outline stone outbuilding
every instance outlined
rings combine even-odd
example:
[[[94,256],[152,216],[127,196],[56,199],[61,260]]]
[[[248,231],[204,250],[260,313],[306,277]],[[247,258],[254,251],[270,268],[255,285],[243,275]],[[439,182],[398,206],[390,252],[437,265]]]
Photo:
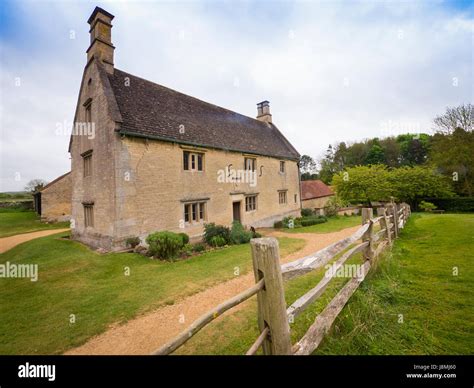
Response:
[[[327,205],[327,203],[331,197],[335,195],[333,191],[323,182],[320,180],[308,180],[304,181],[301,181],[302,208],[309,208],[321,214],[324,214],[324,209]]]
[[[40,215],[42,220],[49,222],[64,221],[70,220],[71,216],[72,183],[71,171],[62,175],[45,186],[38,192],[34,194],[35,211]]]

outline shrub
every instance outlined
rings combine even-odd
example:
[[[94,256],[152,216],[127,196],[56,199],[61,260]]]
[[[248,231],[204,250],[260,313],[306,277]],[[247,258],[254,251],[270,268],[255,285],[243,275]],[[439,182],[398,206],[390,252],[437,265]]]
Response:
[[[274,224],[274,228],[279,228],[277,229],[283,228],[283,222],[281,221],[276,221]]]
[[[192,246],[193,253],[194,252],[199,253],[204,251],[206,250],[206,246],[202,243],[198,243]]]
[[[295,218],[291,216],[283,218],[282,223],[283,221],[283,227],[286,228],[294,228],[295,222]]]
[[[310,217],[306,217],[301,220],[301,225],[304,226],[309,226],[313,225],[327,222],[327,217],[321,216],[314,216]]]
[[[167,231],[166,231],[152,233],[146,237],[146,241],[149,246],[149,252],[154,256],[163,259],[167,260],[171,260],[177,256],[180,250],[183,246],[183,238],[179,234]]]
[[[314,213],[313,209],[307,208],[303,208],[301,211],[302,218],[303,217],[308,217],[314,215]]]
[[[250,231],[246,231],[242,225],[239,221],[233,221],[232,225],[231,234],[230,232],[231,242],[234,244],[241,244],[248,243],[252,237],[252,233]]]
[[[431,202],[421,201],[419,205],[419,208],[423,211],[427,212],[431,212],[431,211],[436,209],[438,207]]]
[[[349,204],[348,202],[343,200],[339,197],[336,195],[332,196],[331,197],[328,201],[325,208],[325,214],[328,216],[336,216],[338,212],[341,208],[345,207]]]
[[[428,201],[434,204],[439,209],[444,210],[448,212],[474,212],[474,197],[455,197],[451,198],[425,198],[425,201]]]
[[[205,233],[204,231],[204,239],[209,245],[213,245],[211,243],[212,238],[217,236],[223,238],[225,243],[222,245],[229,244],[231,240],[230,233],[230,229],[227,227],[220,225],[215,225],[215,223],[204,224]]]
[[[140,238],[138,237],[129,237],[131,238],[127,238],[125,242],[128,247],[134,248],[140,244]]]
[[[209,244],[214,247],[221,247],[227,244],[226,240],[223,237],[219,235],[215,235],[210,239]]]
[[[188,245],[190,238],[189,240],[189,236],[185,233],[179,233],[180,237],[181,236],[183,243],[183,248],[187,243]]]

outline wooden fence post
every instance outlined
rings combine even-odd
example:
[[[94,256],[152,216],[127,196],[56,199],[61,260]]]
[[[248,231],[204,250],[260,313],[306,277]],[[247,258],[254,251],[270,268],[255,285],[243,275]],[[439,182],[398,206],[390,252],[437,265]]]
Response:
[[[389,220],[387,217],[387,210],[381,207],[377,209],[377,215],[383,217],[380,221],[381,229],[385,228],[386,229],[386,233],[385,235],[389,245],[393,244],[392,243],[391,233],[388,226]]]
[[[370,218],[369,221],[369,227],[362,237],[362,241],[370,243],[368,245],[362,252],[364,259],[367,260],[372,261],[374,258],[375,254],[374,245],[374,240],[373,222]]]
[[[366,224],[372,217],[373,219],[373,209],[371,208],[362,208],[362,213],[361,211],[362,217],[362,225]]]
[[[274,238],[259,238],[251,240],[252,257],[253,261],[255,280],[257,282],[263,278],[265,283],[264,288],[258,292],[257,296],[258,304],[258,321],[260,332],[268,327],[269,333],[266,337],[262,345],[263,349],[265,355],[287,355],[292,354],[291,350],[290,329],[286,310],[286,306],[280,261],[278,241]]]
[[[394,202],[392,205],[393,207],[393,213],[394,217],[393,218],[394,224],[395,238],[398,238],[399,232],[399,227],[398,225],[399,221],[399,217],[398,212],[399,208],[397,204],[397,203]]]

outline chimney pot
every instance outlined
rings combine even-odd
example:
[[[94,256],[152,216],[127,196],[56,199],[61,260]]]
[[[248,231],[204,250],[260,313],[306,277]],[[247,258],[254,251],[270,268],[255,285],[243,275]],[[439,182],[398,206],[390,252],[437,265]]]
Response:
[[[99,59],[103,64],[108,72],[113,73],[114,65],[114,47],[111,40],[111,32],[112,26],[111,22],[114,18],[114,16],[100,7],[95,7],[95,8],[88,20],[90,27],[90,40],[91,44],[87,50],[87,58],[88,62],[93,58]]]
[[[272,116],[270,112],[270,108],[269,101],[265,100],[257,104],[257,119],[268,123],[272,123]]]

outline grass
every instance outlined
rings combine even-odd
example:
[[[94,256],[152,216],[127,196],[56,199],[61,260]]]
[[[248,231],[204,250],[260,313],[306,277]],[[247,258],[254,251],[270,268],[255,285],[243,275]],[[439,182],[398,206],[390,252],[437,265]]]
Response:
[[[0,238],[14,235],[24,233],[36,231],[57,229],[62,228],[69,228],[69,222],[49,223],[45,223],[41,222],[40,218],[34,211],[23,211],[15,209],[10,209],[1,209],[0,214]]]
[[[474,227],[474,215],[441,215],[413,214],[391,252],[384,254],[337,318],[333,327],[315,353],[320,355],[347,354],[365,355],[460,354],[472,354],[474,349],[473,278],[474,244],[472,234]],[[258,336],[255,297],[233,314],[226,314],[204,329],[176,353],[180,354],[244,354]],[[297,342],[313,322],[315,317],[335,295],[346,279],[334,278],[325,293],[291,324],[292,343]],[[323,269],[285,283],[286,303],[290,304],[314,286],[323,277]],[[351,259],[348,264],[361,263],[360,255]],[[458,267],[459,275],[453,276],[453,267]]]
[[[327,222],[310,226],[298,228],[290,229],[280,229],[281,231],[289,233],[327,233],[339,231],[354,226],[361,225],[361,216],[336,216],[334,217],[330,217]]]
[[[60,234],[25,242],[0,256],[0,263],[39,264],[39,280],[33,283],[28,279],[0,279],[0,354],[57,354],[83,343],[89,338],[104,331],[112,324],[125,322],[139,314],[167,304],[172,304],[179,299],[234,277],[236,266],[242,275],[252,270],[249,244],[234,246],[202,254],[183,261],[171,263],[150,259],[137,254],[129,253],[99,255],[79,243],[65,239],[59,239]],[[302,239],[279,238],[283,256],[302,248],[306,244]],[[76,324],[69,324],[70,314],[75,314]],[[128,266],[131,275],[124,276]]]

